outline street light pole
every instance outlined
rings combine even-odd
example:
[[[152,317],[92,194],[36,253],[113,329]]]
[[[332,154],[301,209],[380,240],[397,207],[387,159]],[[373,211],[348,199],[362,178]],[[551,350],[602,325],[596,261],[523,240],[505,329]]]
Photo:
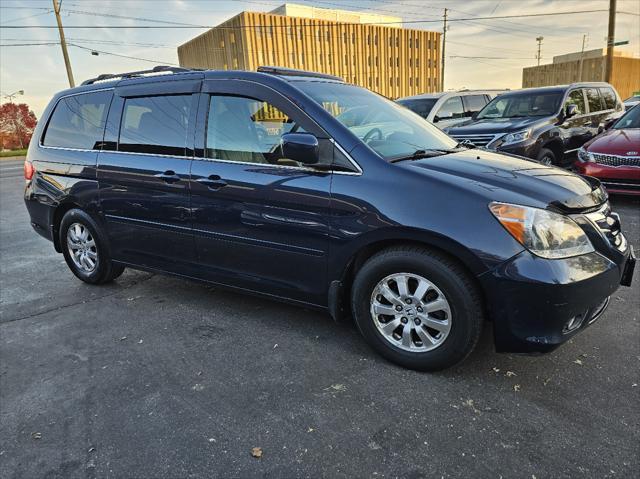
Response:
[[[616,7],[616,0],[610,0],[609,5],[609,19],[607,41],[607,54],[605,72],[605,82],[611,83],[612,78],[613,58],[614,53],[615,31]]]
[[[578,81],[579,82],[583,81],[582,80],[583,70],[583,63],[585,47],[587,36],[587,34],[583,34],[582,46],[579,64]]]
[[[61,7],[57,0],[52,0],[60,37],[61,46],[65,63],[69,84],[71,88],[75,87],[75,83],[74,80],[67,48],[66,40],[64,34],[62,23],[60,15],[60,9]]]
[[[538,47],[537,54],[536,59],[537,57],[537,65],[540,66],[541,54],[541,48],[542,42],[544,38],[543,36],[540,36],[536,38],[536,40],[538,43]]]
[[[440,88],[443,93],[445,86],[444,80],[445,68],[445,55],[446,41],[447,23],[447,19],[448,9],[445,7],[444,12],[443,28],[442,45],[441,68],[441,81]]]
[[[9,99],[9,103],[12,103],[14,98],[19,95],[24,95],[24,90],[19,90],[15,92],[10,94],[4,95],[5,98]]]

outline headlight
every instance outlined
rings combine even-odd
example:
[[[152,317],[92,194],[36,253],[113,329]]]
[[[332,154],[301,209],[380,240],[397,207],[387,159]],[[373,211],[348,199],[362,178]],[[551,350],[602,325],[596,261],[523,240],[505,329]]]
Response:
[[[594,251],[592,244],[582,229],[569,217],[542,209],[503,203],[493,202],[489,205],[490,210],[502,225],[514,238],[535,255],[550,259],[565,258],[589,253]]]
[[[581,147],[578,151],[577,155],[579,160],[583,162],[592,162],[594,161],[592,155],[583,148],[585,147]]]
[[[529,138],[531,134],[531,129],[522,131],[511,133],[505,135],[501,138],[502,142],[502,145],[517,143],[525,140]]]

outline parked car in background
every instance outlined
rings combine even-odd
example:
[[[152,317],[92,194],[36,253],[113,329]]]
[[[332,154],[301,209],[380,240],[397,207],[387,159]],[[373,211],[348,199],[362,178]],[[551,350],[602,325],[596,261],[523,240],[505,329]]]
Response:
[[[526,89],[504,93],[494,99],[469,121],[460,125],[446,130],[449,135],[460,141],[466,140],[476,146],[535,159],[547,165],[564,165],[569,154],[574,153],[585,143],[602,131],[608,123],[623,114],[624,107],[615,89],[607,83],[576,83],[569,85]]]
[[[627,110],[628,110],[639,104],[640,104],[640,94],[634,94],[634,95],[624,100],[624,105]]]
[[[467,91],[434,93],[417,95],[403,98],[396,100],[399,104],[403,105],[437,126],[441,129],[457,125],[467,120],[477,113],[490,101],[498,94],[502,92],[501,90],[487,90],[485,91]]]
[[[600,179],[610,193],[616,193],[640,195],[640,105],[637,105],[628,111],[609,129],[584,145],[578,152],[578,159],[575,164],[577,170],[580,174],[592,176]]]
[[[34,230],[51,241],[74,275],[89,285],[113,281],[128,267],[196,279],[330,313],[336,319],[352,316],[366,341],[383,356],[403,366],[423,370],[443,369],[463,360],[477,344],[485,318],[492,318],[495,347],[502,352],[548,352],[574,337],[600,317],[618,286],[631,284],[635,259],[598,180],[485,150],[467,149],[425,120],[384,97],[326,74],[266,66],[257,71],[203,71],[164,67],[142,72],[100,76],[54,96],[36,127],[24,166],[26,204]],[[356,110],[365,119],[347,127],[348,111]],[[250,328],[253,318],[237,317],[238,328]],[[305,313],[301,312],[299,330],[305,330]],[[361,133],[366,126],[375,133]]]

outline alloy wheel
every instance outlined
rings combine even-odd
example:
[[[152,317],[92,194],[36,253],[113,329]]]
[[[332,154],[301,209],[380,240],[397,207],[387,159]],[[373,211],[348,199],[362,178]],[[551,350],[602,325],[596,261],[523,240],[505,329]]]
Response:
[[[409,352],[420,352],[431,351],[442,345],[451,331],[451,308],[447,299],[441,290],[429,280],[419,275],[411,273],[397,273],[388,276],[381,280],[375,287],[371,296],[370,313],[376,327],[386,341],[396,347]]]
[[[98,254],[95,241],[88,229],[82,223],[74,223],[67,229],[67,245],[70,256],[75,266],[84,273],[91,273],[96,269],[98,262]]]

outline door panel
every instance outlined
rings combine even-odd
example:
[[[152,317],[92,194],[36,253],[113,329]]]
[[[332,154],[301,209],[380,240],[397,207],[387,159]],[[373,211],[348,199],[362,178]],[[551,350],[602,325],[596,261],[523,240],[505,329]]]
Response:
[[[117,95],[117,107],[110,112],[104,150],[98,156],[98,177],[101,209],[106,221],[114,258],[138,265],[182,273],[186,273],[195,256],[192,231],[189,192],[192,145],[198,94],[125,98]]]
[[[324,304],[326,300],[326,268],[328,240],[330,173],[317,171],[279,159],[275,154],[281,133],[294,129],[314,133],[325,147],[331,145],[323,131],[287,100],[259,85],[219,80],[204,83],[210,94],[203,94],[200,103],[196,149],[203,157],[194,159],[191,172],[191,203],[197,259],[206,269],[202,274],[214,281],[316,304]],[[267,106],[251,114],[245,112],[242,97],[250,107],[262,101]],[[288,120],[282,121],[282,113]]]
[[[590,119],[588,114],[583,89],[570,90],[562,110],[566,112],[566,107],[571,104],[576,106],[577,110],[577,114],[570,118],[564,120],[560,126],[560,128],[563,133],[565,151],[571,151],[577,149],[589,139],[591,134],[589,125]]]

